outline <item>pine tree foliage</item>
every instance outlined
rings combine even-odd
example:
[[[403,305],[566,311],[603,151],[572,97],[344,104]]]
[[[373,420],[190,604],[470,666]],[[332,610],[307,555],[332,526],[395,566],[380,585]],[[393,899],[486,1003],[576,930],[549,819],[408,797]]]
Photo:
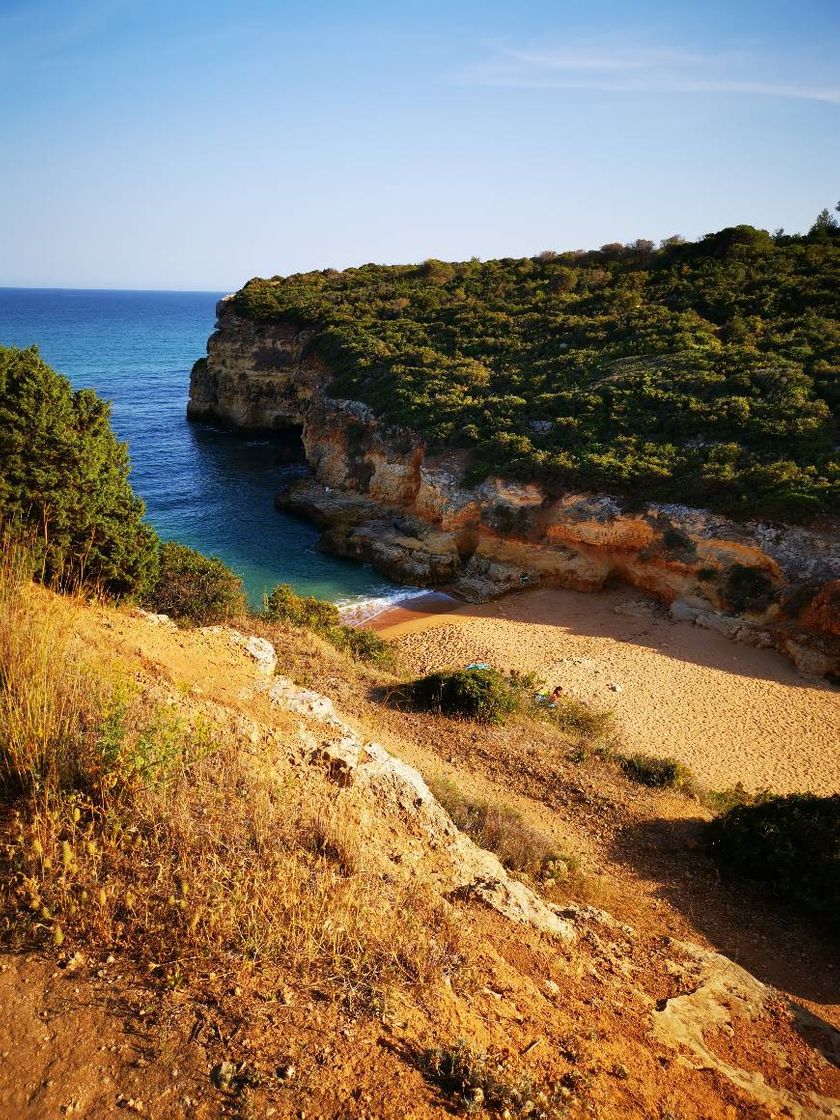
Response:
[[[142,593],[156,581],[158,554],[156,534],[143,519],[144,505],[132,490],[129,480],[130,464],[126,445],[117,440],[109,423],[110,406],[89,389],[73,390],[68,380],[42,360],[36,347],[25,349],[0,347],[0,516],[7,529],[23,529],[35,539],[45,578],[64,588],[77,585],[96,586],[116,597]]]

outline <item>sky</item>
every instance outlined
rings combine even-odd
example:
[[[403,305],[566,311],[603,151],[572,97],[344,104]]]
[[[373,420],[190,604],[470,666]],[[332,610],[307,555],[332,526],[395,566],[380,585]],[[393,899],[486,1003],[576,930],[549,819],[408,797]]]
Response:
[[[677,234],[690,238],[742,221],[769,229],[806,230],[820,209],[840,199],[840,1],[684,0],[253,0],[0,0],[0,285],[234,290],[251,277],[362,264],[518,256]]]

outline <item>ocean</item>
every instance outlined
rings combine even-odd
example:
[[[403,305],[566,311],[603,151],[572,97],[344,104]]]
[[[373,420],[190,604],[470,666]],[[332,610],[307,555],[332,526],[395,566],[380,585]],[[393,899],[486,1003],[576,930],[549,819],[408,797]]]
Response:
[[[277,465],[275,448],[269,438],[234,434],[206,425],[188,424],[185,417],[191,364],[206,352],[206,342],[215,325],[215,302],[225,293],[0,288],[0,344],[26,347],[36,343],[43,358],[78,387],[91,387],[112,404],[112,426],[131,451],[133,488],[146,502],[147,518],[163,539],[176,539],[220,559],[241,575],[252,603],[258,606],[265,591],[280,582],[290,583],[298,592],[334,601],[353,618],[366,617],[411,592],[393,585],[368,567],[325,556],[316,549],[317,530],[273,509],[273,498],[292,468]]]

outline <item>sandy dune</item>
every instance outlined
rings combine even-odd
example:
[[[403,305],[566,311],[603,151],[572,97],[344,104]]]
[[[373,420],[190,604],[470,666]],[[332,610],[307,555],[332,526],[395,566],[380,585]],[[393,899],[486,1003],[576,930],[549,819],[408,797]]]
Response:
[[[464,605],[447,613],[423,614],[420,604],[409,610],[395,610],[377,620],[377,630],[398,643],[403,659],[418,672],[481,660],[499,667],[535,670],[550,686],[559,683],[583,700],[613,707],[626,748],[679,758],[712,788],[724,788],[741,781],[749,791],[767,787],[779,793],[808,790],[824,794],[840,792],[840,693],[822,681],[803,676],[780,654],[738,645],[689,623],[672,623],[661,606],[628,589],[588,595],[559,589],[525,592],[485,606]]]

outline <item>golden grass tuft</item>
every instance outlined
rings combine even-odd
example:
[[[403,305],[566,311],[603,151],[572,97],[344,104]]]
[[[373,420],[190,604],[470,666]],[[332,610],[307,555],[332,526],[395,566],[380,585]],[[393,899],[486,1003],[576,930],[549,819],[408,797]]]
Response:
[[[4,786],[45,797],[59,789],[80,785],[93,778],[97,763],[98,723],[108,692],[100,679],[80,660],[73,634],[72,609],[67,601],[31,585],[33,566],[32,553],[25,543],[6,535],[0,551],[0,781]]]
[[[527,876],[550,888],[565,882],[578,871],[578,862],[575,857],[559,852],[556,846],[542,833],[529,824],[520,812],[506,804],[467,797],[456,784],[445,778],[434,778],[429,781],[430,789],[460,830],[466,833],[480,847],[494,852],[507,869]]]

